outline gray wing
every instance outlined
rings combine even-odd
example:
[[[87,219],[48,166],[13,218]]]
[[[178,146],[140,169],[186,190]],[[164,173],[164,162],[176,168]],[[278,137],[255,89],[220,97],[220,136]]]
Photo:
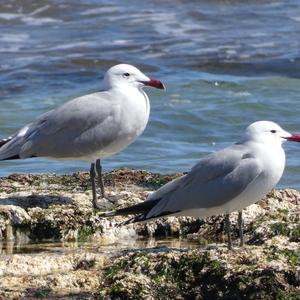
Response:
[[[115,138],[119,131],[119,124],[115,121],[120,111],[118,104],[111,100],[109,92],[101,92],[88,95],[74,99],[57,108],[42,115],[37,121],[26,126],[19,131],[10,141],[0,148],[0,159],[6,159],[13,156],[18,155],[22,157],[41,156],[47,156],[60,158],[67,157],[78,157],[83,156],[103,148],[111,143]]]
[[[169,184],[169,186],[164,186],[156,192],[150,195],[151,199],[161,199],[147,214],[146,218],[152,218],[156,216],[170,214],[186,210],[197,208],[208,208],[221,205],[236,197],[256,178],[261,174],[262,170],[260,163],[251,153],[248,153],[246,148],[241,145],[233,145],[221,151],[212,154],[208,156],[193,167],[190,173],[177,179]]]

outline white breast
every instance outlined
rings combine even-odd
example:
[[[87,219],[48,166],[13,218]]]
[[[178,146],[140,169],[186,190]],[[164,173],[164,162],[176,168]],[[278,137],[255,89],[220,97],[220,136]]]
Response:
[[[149,118],[150,108],[149,100],[145,92],[142,91],[135,88],[129,88],[121,93],[119,97],[121,101],[120,114],[120,119],[117,121],[120,122],[120,131],[117,138],[113,142],[107,146],[87,156],[78,158],[81,160],[87,160],[93,163],[96,159],[103,158],[113,155],[123,150],[129,145],[136,140],[136,139],[144,130],[147,124]]]

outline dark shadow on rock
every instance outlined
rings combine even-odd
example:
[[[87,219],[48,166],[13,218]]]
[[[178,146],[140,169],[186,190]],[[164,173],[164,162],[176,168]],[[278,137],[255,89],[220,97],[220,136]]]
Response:
[[[120,251],[119,254],[120,256],[124,256],[137,253],[142,253],[145,255],[151,253],[155,254],[172,253],[185,253],[189,251],[189,249],[182,248],[178,248],[165,246],[155,246],[157,247],[145,248],[126,249]]]
[[[25,209],[36,207],[40,207],[41,208],[46,209],[53,205],[71,205],[75,203],[74,200],[68,197],[59,196],[43,195],[30,195],[32,196],[20,197],[12,197],[4,198],[0,199],[0,205],[13,205],[21,207]]]
[[[25,294],[26,292],[26,299],[58,299],[62,300],[71,299],[90,299],[93,293],[84,291],[85,292],[81,292],[75,293],[77,292],[65,293],[58,294],[56,293],[51,291],[51,289],[46,287],[43,287],[39,288],[27,288]]]

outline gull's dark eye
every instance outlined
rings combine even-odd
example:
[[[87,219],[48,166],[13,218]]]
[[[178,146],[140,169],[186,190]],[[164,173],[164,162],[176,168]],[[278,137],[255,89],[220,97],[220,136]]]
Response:
[[[276,130],[272,130],[269,132],[273,133],[276,133]]]
[[[127,73],[123,73],[123,77],[126,78],[130,76],[130,74],[126,72]]]

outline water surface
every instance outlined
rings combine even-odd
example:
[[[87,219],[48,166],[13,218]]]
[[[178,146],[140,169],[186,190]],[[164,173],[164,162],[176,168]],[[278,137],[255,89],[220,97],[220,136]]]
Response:
[[[122,167],[140,168],[156,172],[169,173],[187,170],[205,154],[222,148],[237,140],[246,126],[252,122],[263,119],[276,121],[287,130],[300,132],[299,114],[300,110],[300,54],[300,5],[298,0],[279,1],[182,1],[178,0],[162,1],[155,0],[143,1],[131,0],[95,1],[91,0],[63,1],[24,1],[0,1],[0,136],[4,137],[11,134],[40,114],[74,97],[96,91],[105,70],[114,64],[124,62],[136,65],[147,74],[162,80],[167,86],[167,92],[148,90],[151,103],[151,119],[143,135],[133,144],[120,154],[105,160],[104,165],[106,170]],[[43,173],[48,172],[67,173],[89,169],[86,162],[57,162],[42,158],[19,161],[0,162],[0,177],[15,172]],[[286,170],[279,186],[300,188],[300,144],[288,144],[286,148],[288,157]]]
[[[205,245],[196,240],[190,240],[186,239],[169,237],[167,238],[151,238],[133,238],[121,239],[117,242],[103,242],[103,240],[97,241],[97,240],[81,242],[62,242],[50,240],[49,241],[31,242],[28,243],[24,242],[18,242],[12,241],[0,242],[0,254],[6,255],[17,254],[23,254],[34,255],[40,253],[45,253],[52,256],[70,254],[81,252],[88,253],[102,253],[106,255],[115,255],[117,252],[135,249],[163,249],[167,247],[170,249],[189,249],[204,248]]]

